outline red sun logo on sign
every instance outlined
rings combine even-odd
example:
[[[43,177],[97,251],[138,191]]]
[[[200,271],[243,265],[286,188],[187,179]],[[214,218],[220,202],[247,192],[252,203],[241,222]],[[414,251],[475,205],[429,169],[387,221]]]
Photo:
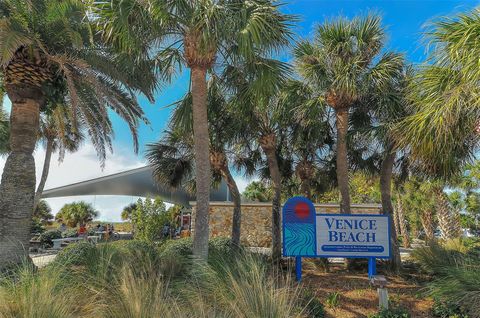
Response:
[[[308,217],[310,213],[310,209],[308,204],[303,202],[299,202],[301,203],[296,204],[294,208],[295,215],[299,218],[303,219],[304,218]]]

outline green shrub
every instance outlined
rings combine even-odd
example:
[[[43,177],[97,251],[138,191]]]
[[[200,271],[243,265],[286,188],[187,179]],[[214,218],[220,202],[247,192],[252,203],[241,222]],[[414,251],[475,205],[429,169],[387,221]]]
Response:
[[[173,240],[168,240],[163,243],[159,248],[160,256],[161,258],[167,255],[177,255],[186,257],[190,257],[192,255],[193,243],[192,238],[183,238],[179,239]]]
[[[78,236],[78,232],[77,229],[73,228],[72,229],[68,229],[62,233],[62,237],[65,238],[69,238],[76,237]]]
[[[480,317],[480,278],[480,253],[476,244],[469,241],[456,239],[444,242],[442,245],[437,244],[427,247],[416,249],[412,255],[420,264],[423,269],[432,275],[433,279],[427,286],[427,290],[429,294],[440,299],[448,299],[450,304],[464,309],[467,314],[474,317]]]
[[[62,234],[61,231],[57,230],[48,230],[41,234],[39,238],[41,243],[42,244],[47,247],[49,247],[53,246],[53,239],[58,239],[62,238]]]
[[[325,317],[325,312],[323,304],[320,301],[313,292],[309,289],[305,287],[301,298],[302,300],[302,304],[305,308],[305,313],[308,317],[315,318],[321,318]]]
[[[209,240],[209,252],[213,255],[219,255],[221,256],[230,255],[234,252],[235,248],[232,243],[231,239],[227,237],[214,237]]]
[[[409,313],[405,308],[401,307],[392,307],[392,308],[380,310],[377,314],[367,316],[370,318],[410,318],[411,316]]]
[[[432,313],[434,317],[445,318],[468,318],[468,317],[458,305],[449,301],[438,299],[440,298],[435,298],[434,303],[432,307]]]
[[[59,252],[56,257],[54,263],[61,266],[77,265],[84,265],[90,255],[95,253],[95,245],[92,244],[86,241],[81,241],[79,242],[70,244]]]
[[[30,264],[24,264],[24,266],[17,269],[16,279],[1,279],[0,290],[0,317],[5,318],[30,317],[34,318],[38,317],[59,318],[79,317],[75,312],[76,307],[82,298],[78,290],[74,284],[66,282],[63,271],[59,270],[51,270],[45,269],[38,271]]]
[[[127,256],[130,257],[135,257],[142,258],[146,257],[150,259],[156,259],[158,254],[154,244],[143,241],[135,240],[120,240],[108,244],[116,248]]]
[[[430,274],[439,275],[445,274],[445,273],[450,267],[458,265],[464,261],[466,253],[469,250],[457,240],[451,240],[441,244],[437,243],[433,243],[429,246],[419,247],[414,250],[411,255],[424,271]]]
[[[334,309],[339,306],[340,298],[341,294],[338,292],[333,292],[328,294],[326,299],[325,301],[327,306],[333,309]]]
[[[30,231],[31,234],[40,234],[45,232],[45,228],[41,222],[38,218],[32,218],[32,223]]]

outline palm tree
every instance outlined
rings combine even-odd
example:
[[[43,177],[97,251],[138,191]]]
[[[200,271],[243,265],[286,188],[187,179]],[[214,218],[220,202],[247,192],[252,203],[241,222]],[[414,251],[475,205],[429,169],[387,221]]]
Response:
[[[137,140],[136,136],[138,121],[145,120],[141,109],[136,100],[135,93],[141,91],[150,96],[150,92],[154,87],[154,77],[147,64],[135,65],[133,60],[124,55],[116,54],[101,42],[89,21],[92,17],[83,1],[75,0],[58,1],[52,0],[5,0],[0,3],[0,69],[6,93],[11,101],[9,153],[3,173],[0,188],[0,268],[8,262],[18,262],[25,256],[30,236],[29,230],[33,209],[35,189],[35,165],[32,153],[35,147],[39,130],[40,112],[47,111],[48,105],[63,104],[70,106],[78,119],[99,142],[94,144],[101,160],[105,159],[106,149],[112,148],[110,136],[104,134],[100,127],[111,126],[107,110],[113,110],[128,123],[134,137],[134,145],[137,149]]]
[[[289,133],[288,148],[293,160],[295,174],[300,183],[300,193],[307,198],[312,200],[312,189],[322,192],[332,186],[334,182],[333,183],[328,172],[330,165],[332,149],[334,140],[329,122],[329,117],[325,110],[324,104],[319,100],[317,95],[312,87],[298,80],[290,80],[286,84],[281,93],[282,103],[286,104],[290,104],[293,109],[293,116],[291,132]]]
[[[232,198],[234,206],[232,221],[232,241],[235,246],[240,246],[241,222],[241,197],[235,180],[229,168],[233,154],[229,149],[236,131],[236,123],[228,107],[228,102],[226,98],[226,93],[222,88],[217,77],[213,76],[208,83],[208,94],[207,98],[208,112],[210,147],[210,162],[212,166],[213,173],[221,176],[226,182]],[[194,158],[193,153],[192,141],[189,137],[188,132],[192,131],[193,122],[192,109],[192,96],[189,92],[177,105],[170,122],[170,126],[175,133],[167,133],[167,136],[181,136],[175,139],[167,137],[167,140],[163,140],[158,143],[150,145],[147,153],[147,157],[150,163],[154,168],[156,178],[163,181],[168,180],[168,184],[172,184],[172,179],[165,178],[165,174],[169,174],[172,172],[165,169],[164,162],[167,158],[164,156],[169,152],[162,152],[168,147],[178,147],[192,152],[183,158],[182,167],[190,167],[194,162],[186,164],[186,160],[191,160]],[[179,185],[194,176],[189,169],[182,169],[176,178],[182,179],[182,182],[173,182],[173,185]],[[175,159],[175,156],[168,158]]]
[[[74,203],[65,204],[55,216],[56,221],[66,223],[70,227],[75,227],[82,224],[88,223],[92,221],[97,217],[98,217],[99,213],[91,204],[83,201],[73,202]]]
[[[480,104],[478,83],[479,77],[477,56],[480,52],[480,47],[475,38],[471,36],[473,30],[480,27],[480,9],[475,9],[470,12],[459,14],[455,17],[441,19],[432,24],[427,36],[433,48],[430,52],[430,63],[421,67],[410,88],[413,105],[411,115],[397,125],[396,139],[399,144],[411,148],[411,159],[416,162],[426,176],[437,180],[435,190],[438,205],[437,214],[439,225],[443,230],[445,236],[455,236],[457,232],[457,226],[451,215],[443,185],[455,179],[463,170],[466,164],[472,162],[479,145],[478,130],[480,119]]]
[[[393,132],[391,128],[408,114],[408,101],[406,97],[406,91],[413,71],[411,67],[404,67],[403,56],[391,53],[392,64],[389,71],[391,78],[385,80],[384,85],[373,88],[371,96],[367,97],[367,103],[372,103],[372,126],[369,130],[372,138],[372,144],[380,145],[382,158],[379,169],[380,177],[379,183],[381,195],[381,199],[383,214],[395,216],[392,200],[392,183],[395,165],[407,164],[405,161],[405,156],[398,158],[396,157],[406,150],[396,147],[393,138]],[[402,266],[398,241],[395,229],[395,225],[392,221],[391,226],[391,242],[393,258],[391,264],[393,270],[399,271]],[[401,222],[399,227],[407,237],[409,235],[405,233],[403,222]],[[399,211],[396,215],[401,217],[403,211]]]
[[[265,58],[261,56],[257,56],[245,62],[229,66],[223,77],[225,82],[233,92],[232,105],[236,110],[236,120],[241,126],[238,130],[238,143],[242,145],[250,157],[254,158],[259,149],[263,152],[268,168],[269,178],[273,187],[272,212],[272,256],[274,261],[280,260],[281,254],[280,211],[282,187],[282,162],[280,154],[282,146],[286,145],[286,133],[290,127],[292,116],[292,104],[285,102],[281,95],[281,89],[285,84],[290,70],[288,65],[276,60]]]
[[[98,2],[95,12],[104,31],[104,36],[118,47],[138,56],[149,56],[154,53],[160,79],[169,80],[183,65],[190,69],[190,90],[192,98],[194,151],[195,155],[195,171],[197,208],[193,249],[196,256],[206,260],[208,254],[209,220],[209,192],[211,175],[207,107],[207,72],[215,66],[221,67],[224,62],[232,62],[239,57],[249,58],[258,50],[265,52],[273,52],[287,44],[291,35],[290,27],[293,17],[279,12],[279,5],[268,0],[239,1],[189,0],[125,0],[119,1]]]
[[[350,213],[350,202],[348,172],[347,143],[347,134],[349,126],[349,114],[359,101],[369,94],[371,89],[380,89],[391,77],[391,72],[397,69],[399,61],[398,56],[387,53],[380,55],[385,41],[385,33],[379,17],[374,15],[368,15],[364,17],[356,17],[351,20],[341,17],[324,23],[317,28],[313,41],[302,41],[298,43],[294,51],[297,65],[301,74],[320,94],[323,101],[335,111],[336,118],[337,146],[336,152],[338,185],[341,195],[341,213]]]
[[[71,152],[77,151],[84,137],[81,131],[77,116],[73,116],[72,110],[64,105],[59,105],[55,107],[47,114],[41,117],[40,124],[40,128],[41,138],[44,142],[45,146],[45,154],[43,167],[41,177],[35,194],[34,203],[34,210],[40,201],[49,172],[51,159],[53,153],[59,150],[59,162],[63,160],[66,151]],[[109,135],[109,133],[107,132],[102,135]],[[73,122],[74,119],[78,122]]]

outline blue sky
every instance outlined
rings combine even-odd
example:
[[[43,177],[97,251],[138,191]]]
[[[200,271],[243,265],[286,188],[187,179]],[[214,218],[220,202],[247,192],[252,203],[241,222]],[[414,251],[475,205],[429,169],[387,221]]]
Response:
[[[296,0],[286,1],[282,9],[286,13],[298,15],[300,20],[295,29],[299,39],[311,37],[315,26],[325,20],[342,15],[350,18],[356,15],[373,11],[380,14],[387,29],[388,39],[386,49],[405,53],[408,60],[413,63],[419,63],[425,59],[425,49],[422,43],[422,31],[427,23],[433,19],[457,12],[466,11],[478,5],[478,1],[419,0],[385,0],[381,1],[357,0]],[[165,128],[170,112],[170,108],[164,108],[182,97],[188,87],[188,69],[184,69],[183,74],[171,84],[166,86],[156,94],[156,102],[152,105],[144,98],[140,98],[140,102],[151,122],[151,127],[142,126],[140,133],[142,150],[147,143],[157,140]],[[115,118],[116,138],[115,145],[131,146],[131,139],[128,131],[120,119]],[[290,52],[288,48],[283,55],[286,60],[290,60]]]
[[[298,38],[310,38],[314,27],[326,19],[333,18],[340,15],[351,17],[371,11],[378,13],[383,16],[384,25],[387,29],[388,39],[386,49],[405,53],[408,60],[413,63],[421,63],[425,57],[425,49],[422,45],[422,31],[427,23],[433,19],[443,16],[469,10],[478,5],[480,1],[417,0],[404,0],[400,1],[390,0],[377,1],[359,0],[292,0],[286,1],[282,9],[286,13],[298,15],[301,20],[295,28]],[[164,107],[183,97],[188,87],[188,71],[184,70],[180,77],[157,93],[155,104],[151,104],[144,98],[140,97],[139,101],[151,123],[150,127],[143,125],[140,129],[140,155],[133,154],[131,138],[127,127],[116,115],[112,116],[116,135],[114,143],[114,154],[108,157],[105,170],[101,170],[91,144],[86,143],[79,152],[67,156],[64,162],[59,164],[56,160],[52,160],[50,176],[47,182],[46,189],[138,167],[144,164],[143,152],[147,143],[158,140],[167,123],[171,109]],[[84,200],[93,204],[100,212],[100,220],[118,221],[122,207],[137,200],[133,197],[100,197],[91,197],[60,198],[48,200],[55,214],[64,203],[76,200]],[[35,154],[38,180],[43,162],[44,151],[39,147]],[[249,181],[238,177],[239,186],[242,190]],[[287,49],[281,57],[290,61],[290,53]],[[3,170],[5,158],[0,158],[0,171]],[[9,108],[8,100],[5,106]]]

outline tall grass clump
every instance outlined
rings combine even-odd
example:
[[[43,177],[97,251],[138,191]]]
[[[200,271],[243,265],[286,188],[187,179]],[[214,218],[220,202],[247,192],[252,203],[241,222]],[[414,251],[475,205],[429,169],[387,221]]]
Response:
[[[432,275],[432,280],[428,285],[426,289],[430,295],[440,299],[447,300],[463,309],[472,318],[480,318],[480,255],[478,252],[478,248],[473,245],[464,243],[460,240],[455,240],[420,248],[414,251],[413,255],[414,259],[418,262],[423,270]]]
[[[37,271],[32,264],[26,263],[19,267],[11,276],[1,278],[0,285],[0,317],[5,318],[60,318],[79,317],[81,310],[78,304],[79,290],[69,281],[65,272],[60,270],[47,270]]]
[[[8,278],[2,278],[0,286],[0,318],[11,318],[15,317],[36,318],[100,317],[109,318],[234,318],[241,317],[256,318],[311,317],[304,308],[308,305],[300,289],[286,276],[274,270],[263,257],[249,253],[237,247],[233,249],[227,240],[218,239],[211,243],[213,252],[207,262],[194,259],[190,254],[191,239],[172,243],[159,249],[155,246],[136,242],[92,245],[88,243],[72,245],[60,252],[55,261],[44,268],[37,269],[27,264]]]
[[[300,304],[301,297],[299,286],[294,286],[288,275],[284,276],[270,268],[263,258],[246,252],[239,252],[234,260],[226,261],[221,256],[216,256],[211,265],[200,268],[203,273],[199,275],[203,281],[200,285],[201,290],[207,290],[211,298],[215,300],[228,313],[232,313],[234,317],[301,317],[303,310]]]
[[[168,283],[154,268],[148,268],[144,267],[142,272],[129,267],[124,267],[114,284],[109,289],[104,291],[104,304],[100,308],[97,316],[108,318],[147,318],[162,317],[169,318],[171,317],[182,317],[177,301],[170,293]]]

